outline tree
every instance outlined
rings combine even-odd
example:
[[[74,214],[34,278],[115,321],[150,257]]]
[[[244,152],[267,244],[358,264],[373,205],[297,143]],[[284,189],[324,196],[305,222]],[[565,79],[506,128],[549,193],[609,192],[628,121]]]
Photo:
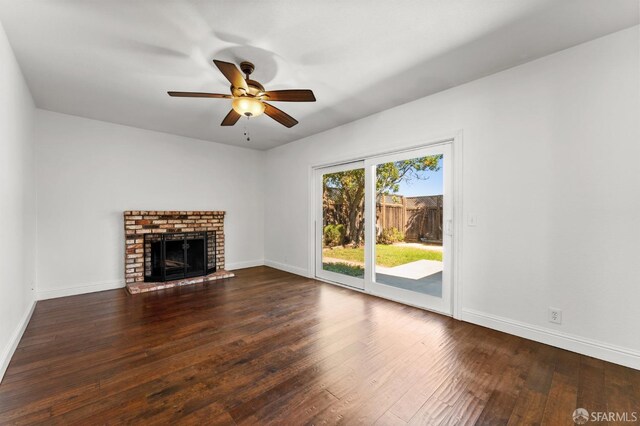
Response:
[[[327,174],[323,176],[323,204],[325,225],[331,223],[345,225],[345,240],[343,244],[360,245],[364,235],[364,184],[365,176],[364,169],[354,169],[346,171]],[[377,166],[376,175],[376,198],[398,192],[401,181],[407,182],[414,179],[419,180],[427,179],[421,172],[427,170],[436,171],[440,169],[440,160],[443,155],[433,155],[402,161],[381,164]]]

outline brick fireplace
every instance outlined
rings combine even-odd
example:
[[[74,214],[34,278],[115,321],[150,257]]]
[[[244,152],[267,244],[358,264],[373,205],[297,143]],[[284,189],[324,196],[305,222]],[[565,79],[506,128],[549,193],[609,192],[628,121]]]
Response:
[[[224,230],[224,211],[124,211],[125,242],[125,280],[128,291],[133,294],[192,284],[203,283],[235,276],[225,269]]]

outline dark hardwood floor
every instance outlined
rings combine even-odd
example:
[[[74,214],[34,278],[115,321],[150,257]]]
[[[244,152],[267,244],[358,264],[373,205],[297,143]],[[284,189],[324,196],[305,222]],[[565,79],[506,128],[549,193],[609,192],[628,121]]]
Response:
[[[573,424],[571,416],[577,406],[592,411],[640,411],[640,372],[470,324],[265,267],[237,270],[237,277],[204,286],[192,286],[133,296],[117,290],[39,302],[0,387],[0,424],[178,424],[404,424]]]

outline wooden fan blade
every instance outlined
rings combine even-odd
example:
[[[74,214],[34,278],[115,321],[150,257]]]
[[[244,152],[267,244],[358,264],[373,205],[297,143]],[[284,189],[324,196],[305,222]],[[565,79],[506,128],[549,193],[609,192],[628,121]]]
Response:
[[[168,94],[173,97],[187,97],[210,98],[220,98],[231,99],[232,97],[231,95],[217,94],[213,93],[195,92],[187,92],[169,91]]]
[[[295,89],[291,90],[286,90],[268,91],[263,94],[267,96],[267,101],[280,101],[303,102],[315,102],[316,99],[312,91],[307,89]]]
[[[223,120],[221,124],[221,126],[234,126],[241,116],[241,115],[236,112],[236,111],[232,109]]]
[[[248,91],[248,87],[244,78],[242,74],[238,68],[232,63],[216,60],[214,58],[213,62],[232,85],[233,87],[245,89],[243,90]]]
[[[281,124],[289,128],[290,128],[298,124],[298,121],[284,112],[277,108],[265,102],[263,102],[265,106],[265,113],[270,117]]]

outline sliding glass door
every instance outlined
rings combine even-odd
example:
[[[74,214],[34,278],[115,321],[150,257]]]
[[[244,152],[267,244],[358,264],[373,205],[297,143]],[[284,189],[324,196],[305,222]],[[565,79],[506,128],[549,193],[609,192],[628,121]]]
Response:
[[[409,304],[451,315],[452,216],[451,155],[450,143],[423,149],[372,158],[365,161],[367,197],[367,238],[372,243],[367,245],[366,256],[371,266],[365,286],[371,293]]]
[[[365,181],[364,162],[360,161],[316,170],[315,182],[316,188],[316,276],[331,281],[364,290],[365,260],[364,250],[365,244],[365,219],[364,215],[365,197]]]
[[[369,158],[364,160],[315,170],[315,201],[316,277],[349,286],[404,303],[447,314],[452,312],[451,286],[452,246],[452,168],[451,143],[446,143],[425,148]]]

